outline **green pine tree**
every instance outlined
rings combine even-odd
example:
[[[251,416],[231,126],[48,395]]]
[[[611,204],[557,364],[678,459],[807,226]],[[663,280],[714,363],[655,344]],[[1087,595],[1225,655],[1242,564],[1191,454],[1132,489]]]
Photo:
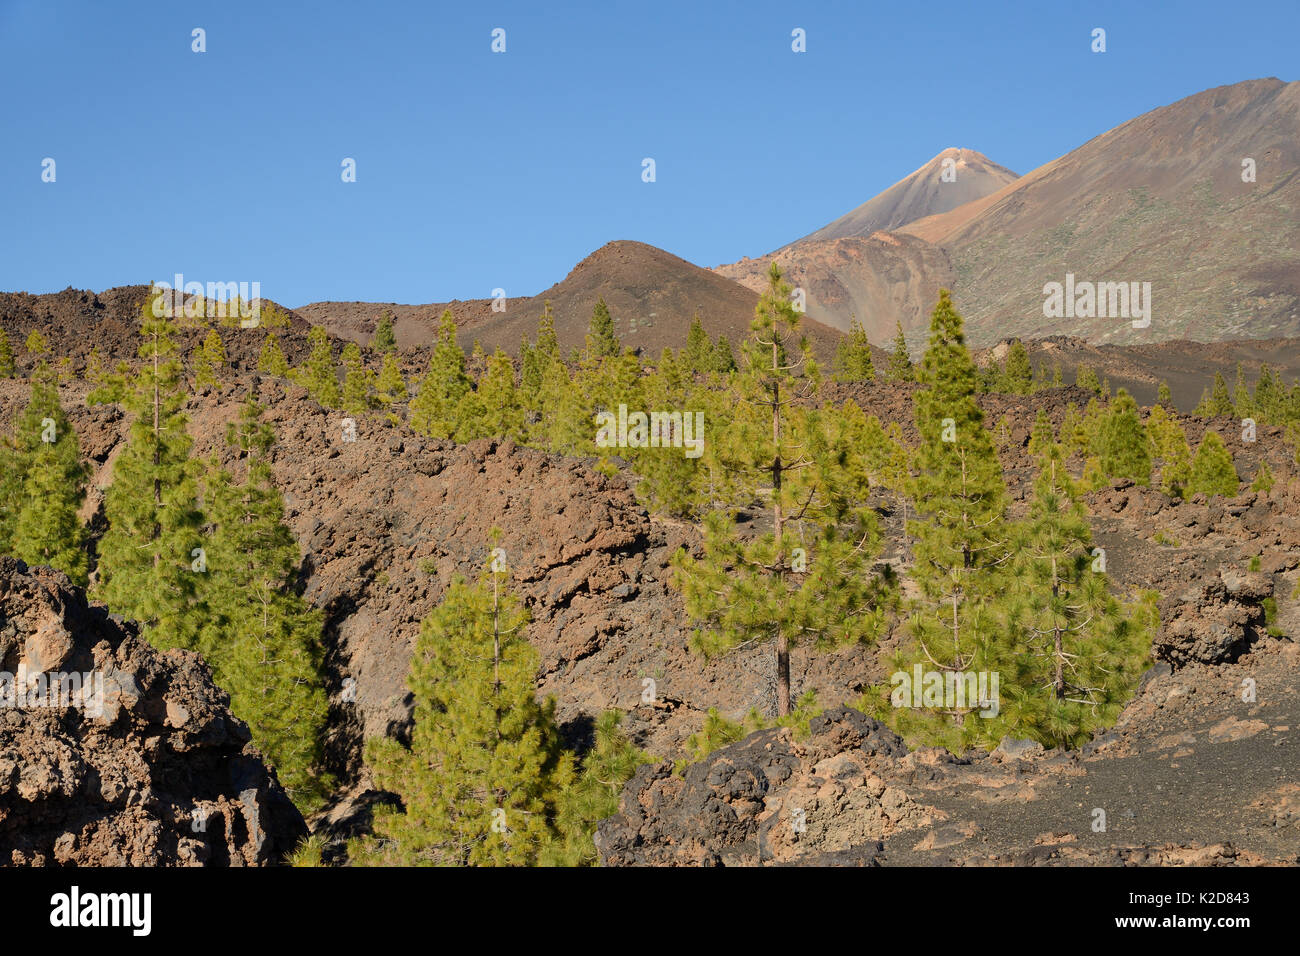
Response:
[[[275,332],[268,332],[260,352],[257,368],[259,372],[283,378],[288,377],[290,373],[289,365],[280,345],[279,338]]]
[[[857,320],[852,319],[849,334],[838,342],[834,363],[836,381],[844,382],[875,382],[875,372],[871,352],[871,346],[864,329]]]
[[[1261,459],[1256,475],[1250,487],[1252,491],[1268,493],[1273,489],[1275,481],[1267,459]]]
[[[603,357],[618,357],[622,352],[622,347],[615,332],[614,321],[602,296],[594,307],[586,340],[586,360],[596,361]]]
[[[1188,493],[1234,497],[1238,494],[1239,481],[1233,461],[1233,457],[1216,431],[1207,430],[1193,460]]]
[[[725,335],[720,334],[714,345],[713,354],[713,370],[720,374],[728,374],[737,368],[732,347],[729,341]]]
[[[1170,388],[1166,381],[1161,381],[1158,388],[1157,403],[1161,406],[1168,408],[1172,405],[1172,398]]]
[[[524,409],[519,400],[515,383],[515,372],[513,362],[505,352],[499,348],[487,359],[487,366],[479,380],[475,394],[481,406],[481,415],[474,423],[477,435],[522,440],[524,428]]]
[[[1191,472],[1191,452],[1185,433],[1175,420],[1168,415],[1163,405],[1157,405],[1152,408],[1146,424],[1155,458],[1160,461],[1160,487],[1165,494],[1175,497],[1182,497],[1185,493]]]
[[[703,326],[697,311],[693,316],[688,332],[685,356],[686,367],[691,374],[706,374],[711,371],[715,370],[713,346]]]
[[[1225,381],[1221,373],[1216,372],[1209,403],[1208,412],[1211,417],[1226,416],[1236,416],[1236,412]]]
[[[897,322],[897,329],[888,369],[888,380],[895,382],[910,382],[915,381],[915,371],[908,352],[907,343],[900,322]]]
[[[42,333],[38,330],[34,330],[28,334],[25,344],[25,350],[30,355],[39,357],[49,351],[48,342]]]
[[[267,458],[275,433],[259,420],[263,410],[252,400],[243,409],[239,422],[228,429],[228,440],[248,460],[245,480],[238,485],[227,471],[212,469],[207,482],[208,513],[213,529],[206,544],[210,579],[208,615],[200,646],[218,684],[230,694],[233,713],[248,724],[256,744],[271,760],[283,785],[304,811],[320,804],[329,785],[319,769],[328,705],[321,676],[321,612],[313,608],[293,589],[302,555],[284,519],[283,499],[273,480]]]
[[[186,430],[185,385],[174,342],[175,326],[169,315],[155,316],[146,303],[142,323],[141,368],[125,401],[133,420],[125,446],[115,462],[112,482],[105,495],[104,508],[109,527],[99,545],[96,596],[117,613],[142,623],[155,646],[195,648],[205,614],[201,607],[207,565],[200,543],[203,518],[198,507],[194,468],[190,461],[191,440]]]
[[[0,329],[0,378],[13,378],[16,372],[14,354],[8,336],[3,329]]]
[[[916,426],[922,442],[916,454],[913,496],[919,516],[910,529],[916,541],[913,575],[919,592],[906,626],[908,640],[896,661],[900,669],[910,671],[914,665],[960,679],[961,674],[996,670],[1009,640],[998,604],[1007,588],[1001,571],[1013,553],[1012,534],[1006,523],[1006,489],[994,443],[976,399],[980,376],[965,344],[963,322],[945,288],[932,315],[930,339],[920,370],[921,389],[915,396]],[[891,708],[887,715],[907,731],[924,729],[936,739],[974,740],[981,733],[978,701],[967,701],[965,706],[942,712]]]
[[[562,838],[556,827],[560,799],[573,780],[572,758],[563,750],[554,718],[554,700],[538,703],[534,688],[540,657],[522,636],[528,615],[506,588],[506,573],[498,569],[473,586],[457,576],[439,606],[423,621],[407,681],[415,702],[414,728],[409,748],[390,738],[369,740],[365,757],[377,786],[399,795],[401,811],[376,811],[373,828],[376,840],[357,841],[351,846],[353,862],[410,865],[532,865]]]
[[[1021,340],[1015,338],[1009,347],[1004,360],[1004,368],[1002,378],[1002,388],[1007,392],[1020,395],[1026,395],[1032,391],[1033,383],[1032,369],[1027,349]]]
[[[56,376],[43,360],[32,374],[29,402],[14,420],[12,433],[0,447],[0,553],[12,553],[32,564],[49,565],[64,571],[76,584],[86,584],[87,557],[84,551],[84,534],[77,514],[84,497],[87,471],[81,459],[77,437],[60,402]]]
[[[342,398],[342,409],[351,414],[358,414],[370,409],[370,395],[372,388],[373,373],[364,367],[360,348],[356,343],[349,342],[344,348],[341,356],[345,370]]]
[[[596,720],[595,745],[583,758],[581,771],[572,784],[563,791],[558,802],[557,827],[561,837],[542,854],[540,863],[551,866],[583,866],[596,864],[598,855],[592,838],[599,822],[617,813],[622,788],[641,765],[655,761],[634,746],[619,729],[623,714],[616,710],[607,710]]]
[[[438,340],[431,354],[429,369],[419,386],[418,393],[409,406],[410,426],[419,433],[438,438],[451,438],[456,435],[458,427],[457,410],[463,398],[471,391],[472,383],[466,371],[466,356],[457,341],[457,327],[449,308],[441,315]]]
[[[397,347],[393,324],[393,317],[390,311],[385,310],[378,321],[374,332],[370,346],[374,352],[385,355],[396,351]]]
[[[1063,448],[1049,441],[1039,458],[1040,468],[1028,517],[1020,526],[1014,571],[1019,581],[1011,615],[1011,629],[1019,638],[1005,647],[997,667],[1001,683],[998,713],[992,720],[979,721],[980,743],[991,748],[1006,733],[1030,737],[1048,746],[1080,746],[1098,729],[1114,721],[1146,666],[1153,620],[1149,608],[1124,609],[1109,592],[1099,554],[1093,550],[1089,522],[1066,471]]]
[[[384,356],[382,366],[376,385],[377,396],[382,405],[393,406],[406,401],[408,396],[408,390],[403,376],[395,358],[391,352],[386,352]]]
[[[340,407],[342,398],[338,378],[338,372],[333,356],[332,346],[328,334],[323,327],[313,326],[308,334],[311,350],[305,363],[297,372],[297,381],[306,388],[312,399],[325,408],[335,409]]]
[[[209,330],[200,347],[194,352],[194,380],[195,388],[219,385],[227,362],[226,353],[218,331],[214,328]]]
[[[1103,389],[1096,372],[1092,367],[1082,363],[1076,368],[1075,379],[1075,386],[1090,391],[1099,397],[1102,395]]]
[[[1136,402],[1122,387],[1103,421],[1093,449],[1097,455],[1102,468],[1108,478],[1129,478],[1141,486],[1150,484],[1151,463],[1150,446],[1146,430],[1139,416]]]
[[[884,583],[870,572],[879,537],[873,512],[866,506],[867,480],[860,457],[845,432],[834,429],[834,414],[801,409],[796,402],[816,386],[816,367],[810,360],[806,341],[799,341],[799,317],[779,267],[773,261],[744,349],[742,372],[732,382],[731,405],[745,409],[726,431],[736,485],[751,502],[762,484],[768,491],[772,531],[749,538],[740,535],[733,509],[713,511],[705,521],[704,557],[696,559],[683,549],[674,556],[674,580],[683,592],[688,613],[706,625],[694,635],[691,646],[709,658],[760,641],[773,647],[777,716],[790,715],[792,690],[790,651],[800,645],[823,649],[874,638],[882,624]]]

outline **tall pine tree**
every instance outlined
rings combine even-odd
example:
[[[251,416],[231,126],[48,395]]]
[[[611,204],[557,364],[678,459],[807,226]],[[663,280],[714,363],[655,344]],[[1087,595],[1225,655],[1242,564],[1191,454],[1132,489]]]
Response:
[[[327,786],[319,767],[327,704],[320,670],[322,615],[294,590],[301,554],[284,517],[284,501],[273,480],[268,458],[275,437],[270,427],[260,422],[262,409],[250,400],[237,423],[229,426],[227,440],[246,459],[246,475],[240,484],[225,470],[211,469],[207,483],[207,515],[213,529],[206,543],[209,579],[207,617],[199,647],[213,668],[216,682],[231,695],[232,711],[249,725],[254,740],[276,767],[280,780],[302,809],[316,806]]]
[[[115,462],[112,482],[105,495],[105,513],[109,527],[99,545],[96,596],[117,613],[142,623],[155,646],[195,648],[204,616],[199,606],[204,591],[206,564],[200,541],[203,520],[197,504],[195,470],[190,460],[191,440],[186,430],[184,378],[174,342],[175,326],[169,315],[155,316],[147,302],[142,317],[141,367],[125,400],[133,420],[125,446]]]
[[[875,637],[883,620],[884,584],[870,572],[879,537],[872,511],[866,506],[867,482],[860,455],[845,431],[835,428],[835,414],[805,411],[795,405],[818,381],[804,341],[799,341],[799,315],[790,300],[791,289],[774,261],[745,345],[742,371],[733,381],[732,405],[745,410],[726,431],[735,487],[749,500],[765,494],[772,530],[749,539],[741,535],[733,509],[715,511],[706,518],[704,556],[697,560],[683,549],[674,558],[675,580],[682,589],[688,611],[706,625],[694,635],[693,647],[709,657],[758,641],[771,646],[773,654],[776,714],[791,714],[791,650],[800,644],[822,649]]]
[[[573,780],[572,758],[563,750],[554,718],[554,700],[539,704],[534,693],[539,656],[522,636],[528,615],[506,588],[506,574],[499,564],[474,586],[456,577],[439,606],[423,621],[407,681],[415,701],[414,728],[409,748],[389,738],[370,740],[365,751],[376,785],[400,796],[402,810],[376,813],[373,828],[378,841],[359,841],[351,846],[354,862],[409,865],[534,865],[561,838],[555,826],[560,797]]]

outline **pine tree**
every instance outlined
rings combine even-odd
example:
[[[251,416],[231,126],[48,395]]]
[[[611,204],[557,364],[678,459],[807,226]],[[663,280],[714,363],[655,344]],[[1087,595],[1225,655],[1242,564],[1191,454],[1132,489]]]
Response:
[[[60,403],[56,376],[43,360],[32,373],[29,401],[14,419],[12,433],[0,446],[0,553],[13,553],[33,564],[48,564],[66,572],[75,583],[85,583],[85,555],[72,554],[83,546],[83,536],[76,515],[83,499],[87,472],[81,460],[77,438]]]
[[[732,347],[725,335],[720,334],[714,345],[713,356],[713,370],[720,374],[728,374],[737,368]]]
[[[900,322],[898,322],[896,335],[888,369],[888,380],[895,382],[910,382],[915,381],[915,371],[908,352],[906,340]]]
[[[1235,416],[1236,412],[1225,381],[1221,373],[1216,372],[1208,410],[1210,417],[1227,416]]]
[[[586,397],[562,361],[553,361],[546,366],[537,404],[544,412],[529,432],[531,440],[556,453],[569,455],[588,456],[595,453],[594,438],[595,434],[594,419]]]
[[[498,569],[474,586],[457,576],[438,607],[423,621],[407,681],[415,702],[414,727],[409,748],[390,738],[370,740],[365,751],[376,785],[401,797],[402,811],[376,811],[373,830],[379,842],[359,842],[352,846],[354,862],[411,865],[527,865],[536,863],[560,837],[555,827],[561,793],[573,782],[572,758],[562,749],[554,717],[554,700],[539,705],[534,692],[540,657],[522,636],[528,615],[506,588],[506,574]]]
[[[622,348],[614,328],[614,321],[602,296],[594,307],[586,340],[586,361],[597,361],[603,357],[618,357],[622,352]]]
[[[1182,497],[1185,493],[1191,471],[1191,451],[1184,431],[1166,412],[1162,404],[1152,407],[1146,426],[1155,458],[1160,461],[1161,490],[1166,494],[1175,497]]]
[[[599,822],[618,813],[620,793],[640,765],[655,761],[635,747],[619,729],[623,714],[616,710],[606,710],[596,721],[594,747],[583,758],[581,772],[574,781],[560,796],[556,823],[561,839],[551,845],[541,858],[542,866],[576,866],[593,865],[598,861],[593,835]]]
[[[1233,401],[1235,412],[1239,417],[1249,417],[1254,415],[1253,399],[1246,382],[1243,364],[1238,362],[1236,368],[1236,376],[1233,394]]]
[[[1114,720],[1140,677],[1150,648],[1150,614],[1135,609],[1129,613],[1110,595],[1104,573],[1096,563],[1087,515],[1077,499],[1065,467],[1063,450],[1055,442],[1045,441],[1029,514],[1019,529],[1014,572],[1018,578],[1009,627],[1019,638],[1005,647],[995,669],[1000,673],[1001,700],[995,719],[978,721],[979,742],[991,748],[1007,731],[1030,737],[1048,746],[1077,746],[1089,740],[1094,730]]]
[[[1270,423],[1279,423],[1279,419],[1286,417],[1281,412],[1281,406],[1285,393],[1278,379],[1276,379],[1269,365],[1263,364],[1257,378],[1252,400],[1252,404],[1261,420]]]
[[[15,374],[15,359],[8,336],[3,329],[0,329],[0,378],[12,378]]]
[[[799,341],[799,315],[790,300],[791,289],[774,261],[745,345],[742,370],[733,383],[732,404],[748,411],[727,429],[738,484],[752,501],[760,483],[769,484],[772,531],[747,540],[739,534],[733,511],[713,511],[705,521],[704,557],[698,560],[682,549],[674,556],[674,580],[683,592],[688,612],[707,626],[693,635],[692,646],[708,658],[760,640],[774,647],[776,715],[791,713],[790,649],[802,643],[821,649],[873,638],[882,624],[882,583],[869,573],[879,536],[872,511],[866,506],[867,488],[860,458],[843,433],[834,431],[833,415],[796,408],[796,400],[818,382],[806,341]]]
[[[356,343],[350,342],[344,348],[341,356],[345,369],[343,392],[341,401],[343,410],[351,414],[359,414],[369,409],[373,374],[364,367],[360,348]]]
[[[25,487],[25,502],[15,522],[13,554],[32,565],[47,565],[64,572],[74,584],[83,586],[87,583],[88,557],[85,548],[85,533],[77,513],[84,495],[84,484],[69,485],[65,469],[52,445],[42,445],[28,465]]]
[[[849,334],[838,343],[834,364],[836,380],[842,382],[875,382],[875,372],[872,360],[871,346],[864,329],[858,321],[853,319]]]
[[[393,317],[390,311],[385,310],[378,321],[372,339],[370,346],[373,351],[382,355],[386,355],[396,351],[396,341],[393,324]]]
[[[73,583],[84,586],[87,582],[88,558],[85,548],[85,534],[78,513],[84,499],[87,471],[81,460],[77,438],[61,406],[53,372],[42,362],[33,376],[30,401],[15,425],[14,464],[17,473],[4,482],[6,495],[21,482],[21,501],[4,500],[5,510],[16,507],[12,520],[4,522],[7,532],[12,521],[12,537],[5,536],[6,549],[30,564],[51,566],[66,573]]]
[[[96,596],[115,612],[145,625],[149,639],[158,647],[194,648],[204,615],[201,608],[206,562],[200,548],[202,517],[197,504],[194,468],[189,459],[191,440],[186,431],[185,386],[173,336],[176,328],[170,316],[155,317],[146,303],[142,323],[141,368],[125,401],[133,420],[125,446],[116,461],[112,483],[106,492],[104,508],[109,527],[100,543]]]
[[[381,370],[376,385],[377,396],[382,405],[393,406],[407,400],[408,393],[405,381],[395,358],[391,352],[386,352],[384,356]]]
[[[1256,475],[1250,487],[1252,491],[1267,493],[1271,491],[1274,486],[1275,481],[1267,459],[1261,459]]]
[[[268,332],[265,339],[260,353],[257,367],[258,371],[282,378],[289,376],[290,372],[288,363],[281,348],[277,334],[273,332]]]
[[[1139,416],[1136,402],[1122,387],[1102,424],[1093,449],[1097,455],[1102,468],[1108,478],[1128,478],[1141,485],[1150,484],[1151,462],[1149,439]]]
[[[1069,403],[1066,407],[1059,430],[1060,441],[1067,455],[1086,455],[1089,447],[1089,438],[1084,427],[1084,421],[1077,406],[1073,403]]]
[[[471,391],[471,382],[466,372],[466,356],[457,342],[457,327],[449,308],[441,315],[438,340],[431,355],[429,368],[409,408],[409,424],[416,432],[438,438],[451,438],[456,434],[458,425],[456,411],[465,395]]]
[[[480,436],[521,439],[523,434],[524,409],[519,401],[515,384],[515,372],[513,362],[505,352],[498,348],[488,360],[486,369],[480,378],[475,392],[481,409],[479,417],[472,421],[476,433],[474,437]]]
[[[196,388],[219,385],[227,362],[226,353],[218,331],[214,328],[209,330],[200,347],[194,352],[194,383]]]
[[[1172,405],[1172,400],[1171,391],[1166,381],[1161,381],[1158,388],[1157,401],[1159,405],[1167,408]]]
[[[34,330],[28,334],[25,344],[25,349],[28,354],[34,356],[39,356],[49,351],[49,347],[47,341],[42,333],[38,330]]]
[[[999,650],[1008,641],[997,604],[1005,587],[999,572],[1012,555],[1011,534],[1005,522],[1006,490],[997,454],[975,397],[980,377],[964,341],[963,322],[945,288],[932,315],[930,338],[920,371],[921,390],[915,396],[916,426],[922,440],[916,456],[913,495],[920,516],[911,529],[916,540],[914,574],[920,593],[907,624],[909,643],[898,659],[900,667],[920,664],[926,669],[952,675],[997,669]],[[899,712],[896,719],[914,716],[938,733],[974,734],[978,701],[944,713]]]
[[[547,369],[552,365],[561,361],[559,347],[555,332],[552,312],[549,300],[545,304],[545,311],[540,319],[536,344],[530,344],[525,338],[520,350],[520,399],[530,431],[536,431],[543,416],[543,409],[540,403],[540,394]]]
[[[1096,372],[1089,365],[1081,364],[1076,368],[1075,385],[1080,388],[1091,391],[1100,398],[1102,394],[1102,386]]]
[[[637,484],[637,493],[650,510],[679,516],[694,517],[705,512],[708,494],[703,482],[712,459],[708,434],[715,433],[720,423],[716,390],[696,386],[686,355],[676,358],[672,349],[665,348],[654,371],[640,380],[644,404],[647,409],[682,410],[683,420],[661,427],[657,438],[660,446],[626,450],[620,453],[632,459],[633,468],[642,480]],[[674,434],[688,424],[692,425],[692,440],[704,441],[701,457],[688,457],[685,448],[670,447],[674,438],[685,436]],[[696,412],[702,413],[706,431],[695,434],[694,421],[685,417]]]
[[[247,458],[247,470],[244,482],[238,485],[227,471],[212,469],[207,480],[208,513],[213,529],[206,545],[210,579],[208,615],[200,646],[218,684],[230,694],[233,713],[248,724],[254,740],[275,766],[280,780],[302,809],[313,808],[324,796],[327,783],[319,769],[328,706],[320,671],[322,616],[293,589],[302,555],[285,521],[283,498],[274,483],[267,457],[274,442],[273,430],[259,421],[263,410],[252,400],[244,408],[238,423],[229,427],[227,440]]]
[[[306,388],[312,399],[325,408],[334,409],[341,405],[341,394],[338,378],[338,373],[333,356],[332,347],[328,334],[324,328],[314,325],[309,332],[310,354],[302,367],[297,372],[297,381]]]
[[[1013,394],[1024,395],[1029,394],[1032,390],[1033,383],[1032,370],[1027,349],[1021,340],[1015,338],[1010,345],[1005,358],[1002,385],[1004,390]]]
[[[1238,492],[1239,480],[1234,465],[1232,455],[1216,432],[1207,430],[1193,460],[1189,488],[1190,494],[1220,495],[1234,498]]]
[[[687,368],[691,374],[706,374],[715,369],[712,343],[703,327],[697,311],[693,316],[688,332],[684,358]]]

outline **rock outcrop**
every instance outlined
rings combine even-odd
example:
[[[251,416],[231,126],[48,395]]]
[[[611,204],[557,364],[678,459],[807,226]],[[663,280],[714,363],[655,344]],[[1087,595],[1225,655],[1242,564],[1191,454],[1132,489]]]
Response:
[[[228,696],[215,685],[200,656],[184,651],[159,652],[139,636],[136,626],[110,616],[104,607],[91,604],[63,575],[48,568],[31,569],[10,557],[0,557],[0,864],[90,866],[266,865],[279,861],[306,833],[305,823],[250,740],[248,728],[230,713]]]

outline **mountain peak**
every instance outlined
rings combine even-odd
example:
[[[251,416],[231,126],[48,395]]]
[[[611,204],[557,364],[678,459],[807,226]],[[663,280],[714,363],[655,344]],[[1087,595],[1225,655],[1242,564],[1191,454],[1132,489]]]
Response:
[[[1018,178],[1014,172],[992,161],[978,151],[959,147],[948,147],[898,182],[845,215],[798,241],[802,242],[870,235],[878,231],[895,229],[922,218],[944,212],[997,191]]]

